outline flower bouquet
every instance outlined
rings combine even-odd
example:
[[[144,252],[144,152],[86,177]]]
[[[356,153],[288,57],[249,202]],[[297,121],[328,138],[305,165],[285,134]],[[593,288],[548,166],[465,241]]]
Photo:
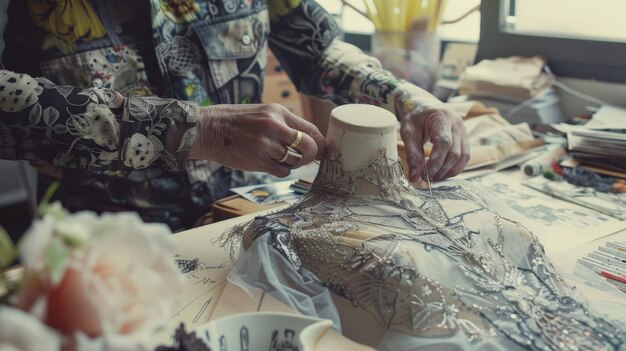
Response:
[[[0,350],[46,351],[71,350],[138,350],[153,349],[154,335],[172,316],[182,284],[182,277],[174,260],[174,246],[169,237],[170,231],[166,225],[145,223],[134,213],[105,214],[99,215],[89,212],[69,213],[58,204],[40,206],[37,218],[16,249],[4,232],[0,234]],[[20,257],[22,266],[21,279],[9,279],[4,270],[16,256]]]

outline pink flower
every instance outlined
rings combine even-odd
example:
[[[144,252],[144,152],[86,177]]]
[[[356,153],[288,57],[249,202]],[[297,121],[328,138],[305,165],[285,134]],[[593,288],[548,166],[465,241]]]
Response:
[[[129,350],[149,341],[152,333],[172,316],[182,279],[174,262],[174,252],[167,227],[160,224],[145,224],[133,213],[106,214],[100,217],[90,213],[82,213],[50,220],[47,214],[43,220],[36,223],[28,234],[22,251],[30,254],[23,257],[27,272],[27,284],[18,297],[20,307],[37,315],[48,325],[68,336],[81,336],[78,341],[88,338],[103,338],[99,343],[106,349],[115,344],[126,344]],[[44,246],[36,238],[43,239]]]

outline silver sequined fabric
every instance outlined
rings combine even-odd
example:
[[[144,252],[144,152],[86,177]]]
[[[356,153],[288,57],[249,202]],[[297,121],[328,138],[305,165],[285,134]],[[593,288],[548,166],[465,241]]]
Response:
[[[360,309],[375,320],[380,328],[395,330],[416,337],[457,338],[460,332],[468,345],[490,339],[532,350],[616,350],[625,346],[624,328],[590,312],[577,296],[575,289],[564,282],[550,262],[536,236],[519,223],[500,215],[475,191],[459,186],[441,186],[433,190],[434,200],[429,192],[412,188],[403,176],[400,164],[381,157],[359,171],[348,174],[342,171],[341,155],[333,152],[322,162],[319,174],[311,191],[300,201],[287,209],[261,217],[228,233],[231,238],[242,238],[243,249],[249,249],[257,238],[268,236],[267,242],[304,276],[327,288],[334,294],[350,302],[351,309],[339,311],[344,314]]]

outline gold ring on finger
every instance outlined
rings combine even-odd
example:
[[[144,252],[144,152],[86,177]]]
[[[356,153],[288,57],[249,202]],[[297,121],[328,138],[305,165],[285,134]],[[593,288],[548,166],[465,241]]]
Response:
[[[303,132],[298,130],[294,141],[289,145],[290,148],[294,149],[299,145],[301,141],[303,136]]]
[[[284,163],[288,165],[293,166],[297,164],[302,158],[302,154],[290,147],[286,147],[286,151],[285,154],[282,159],[278,160],[279,163]]]

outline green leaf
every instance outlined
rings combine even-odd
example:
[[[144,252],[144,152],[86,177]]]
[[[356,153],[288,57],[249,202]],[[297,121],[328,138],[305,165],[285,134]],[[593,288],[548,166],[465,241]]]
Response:
[[[8,234],[4,229],[5,228],[0,227],[0,268],[8,267],[14,260],[16,256],[17,252],[15,246],[12,241]]]

